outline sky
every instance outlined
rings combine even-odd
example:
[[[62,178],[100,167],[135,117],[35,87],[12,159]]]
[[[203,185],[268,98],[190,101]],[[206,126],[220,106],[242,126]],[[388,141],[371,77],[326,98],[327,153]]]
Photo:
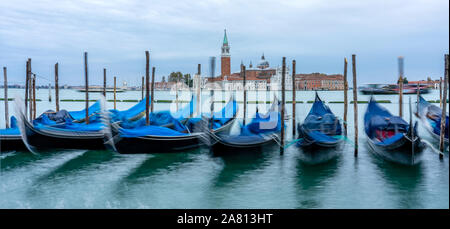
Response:
[[[103,68],[107,68],[108,84],[112,85],[112,77],[117,76],[118,82],[128,81],[128,85],[139,85],[145,72],[145,50],[150,51],[150,66],[156,68],[157,81],[174,71],[194,74],[197,70],[197,64],[202,64],[202,73],[208,73],[208,58],[216,55],[216,75],[220,74],[220,50],[226,28],[230,47],[232,72],[238,72],[241,61],[247,65],[251,62],[257,64],[263,52],[272,67],[281,65],[282,57],[286,57],[289,65],[294,58],[297,63],[297,73],[319,72],[332,74],[343,73],[344,58],[348,58],[351,67],[351,55],[356,53],[356,67],[358,83],[394,83],[398,75],[397,57],[404,56],[405,76],[410,80],[442,77],[444,73],[444,54],[449,53],[449,0],[392,0],[388,1],[372,0],[300,0],[278,0],[274,1],[264,0],[146,0],[81,0],[77,1],[59,0],[0,0],[0,65],[8,68],[8,82],[22,84],[25,80],[25,65],[27,58],[32,58],[32,71],[37,74],[37,85],[54,84],[54,63],[59,62],[59,84],[84,85],[84,64],[83,53],[88,51],[89,80],[91,84],[101,85],[103,78]]]

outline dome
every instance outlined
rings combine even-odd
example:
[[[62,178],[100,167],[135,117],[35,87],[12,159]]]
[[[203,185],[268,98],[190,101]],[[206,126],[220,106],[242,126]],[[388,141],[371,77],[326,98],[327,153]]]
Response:
[[[259,62],[257,67],[261,69],[264,69],[269,67],[269,62],[266,60],[265,59],[264,53],[261,58],[260,62]]]

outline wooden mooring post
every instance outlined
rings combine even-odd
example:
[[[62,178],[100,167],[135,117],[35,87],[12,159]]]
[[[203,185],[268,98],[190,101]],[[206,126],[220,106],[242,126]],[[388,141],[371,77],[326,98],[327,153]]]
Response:
[[[344,131],[344,135],[347,136],[347,124],[348,106],[348,86],[347,73],[347,69],[348,63],[347,58],[344,58],[344,115],[343,119]]]
[[[175,83],[176,93],[176,100],[175,98],[176,102],[176,109],[178,112],[179,106],[179,97],[178,88],[179,80],[180,80],[178,76]]]
[[[150,112],[153,113],[154,111],[154,89],[155,73],[155,67],[152,67],[152,72],[151,87],[151,97],[150,95],[151,101],[151,107]]]
[[[150,79],[149,67],[149,51],[145,51],[146,57],[146,85],[145,83],[146,89],[146,121],[146,125],[150,125],[149,114],[149,107],[150,99],[149,90],[150,82],[149,84]]]
[[[247,98],[246,81],[246,68],[243,64],[241,68],[242,69],[243,83],[243,100],[244,98],[243,105],[243,124],[245,127],[246,121],[247,114],[246,116],[247,110]]]
[[[440,132],[440,152],[444,152],[445,129],[446,123],[447,99],[447,89],[449,61],[449,58],[447,53],[445,56],[445,66],[444,79],[443,83],[444,83],[443,87],[442,102],[442,108]],[[440,154],[440,157],[443,157],[443,154]]]
[[[28,93],[30,98],[29,99],[29,120],[32,120],[33,107],[32,96],[33,98],[32,91],[33,87],[32,86],[32,71],[31,62],[31,58],[27,59],[29,60],[29,84]]]
[[[399,116],[402,117],[403,117],[403,83],[404,65],[404,60],[402,56],[401,55],[398,59],[399,75],[398,86],[399,84]]]
[[[103,68],[103,95],[105,98],[106,100],[106,86],[107,88],[106,81],[106,68]]]
[[[443,102],[442,93],[442,86],[443,82],[442,77],[440,77],[439,84],[439,91],[440,105],[441,110],[442,108],[442,100]]]
[[[87,52],[84,52],[84,61],[85,79],[85,91],[86,89],[85,96],[85,116],[86,124],[89,124],[89,91],[88,74],[88,56]]]
[[[141,86],[142,84],[141,89],[141,100],[144,99],[144,89],[145,87],[144,76],[142,76],[142,81]]]
[[[201,64],[198,64],[197,75],[198,73],[198,79],[196,91],[197,95],[197,96],[196,100],[197,98],[196,114],[199,114],[200,108],[201,91]]]
[[[26,63],[26,72],[25,89],[25,112],[25,117],[27,117],[28,110],[29,98],[29,76],[30,78],[29,71],[29,58]]]
[[[59,67],[57,62],[54,67],[55,73],[55,98],[56,112],[60,111],[59,110],[59,77],[58,79],[59,75],[59,69],[58,69]]]
[[[7,74],[7,68],[5,67],[3,67],[4,79],[4,93],[5,111],[5,127],[8,128],[10,127],[9,120],[8,100],[8,91]]]
[[[295,139],[296,131],[296,86],[295,82],[296,68],[296,62],[294,59],[292,62],[292,135],[293,133],[292,138]]]
[[[48,86],[49,88],[49,101],[50,103],[52,99],[51,94],[51,86],[50,82]]]
[[[114,108],[115,110],[116,108],[116,76],[114,76],[113,80],[114,78],[114,86],[113,91],[114,89],[113,94]]]
[[[417,86],[416,93],[417,96],[416,101],[417,99],[416,106],[416,113],[415,113],[418,118],[419,103],[420,97],[420,80]]]
[[[280,148],[280,153],[282,156],[284,152],[285,138],[285,128],[284,124],[285,112],[285,85],[286,65],[286,57],[283,57],[282,60],[282,71],[281,88],[282,92],[281,111],[281,132],[280,141],[281,145]]]
[[[358,155],[358,110],[357,89],[356,70],[356,55],[354,54],[352,54],[352,61],[353,81],[353,91],[354,111],[354,117],[355,143],[355,147],[354,156],[357,157]]]
[[[33,107],[32,116],[32,120],[36,119],[36,76],[37,75],[33,74],[33,78],[32,82],[33,88]]]

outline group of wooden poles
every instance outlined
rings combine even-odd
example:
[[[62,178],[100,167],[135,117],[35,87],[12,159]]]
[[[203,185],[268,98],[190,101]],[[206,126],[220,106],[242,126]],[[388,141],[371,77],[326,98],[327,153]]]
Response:
[[[29,58],[26,63],[25,107],[25,111],[29,113],[29,120],[36,119],[36,74],[33,73],[31,67],[31,58]],[[150,124],[149,116],[154,110],[154,93],[155,67],[152,67],[151,86],[150,85],[150,56],[149,51],[145,51],[146,59],[145,92],[145,98],[151,98],[146,100],[146,125]],[[356,55],[352,54],[353,89],[354,125],[355,136],[354,134],[354,152],[355,158],[358,154],[358,110],[356,70]],[[444,79],[440,78],[439,90],[440,92],[440,106],[442,110],[442,116],[440,117],[446,117],[447,102],[446,102],[449,79],[448,80],[449,57],[447,53],[445,56],[445,70]],[[292,131],[294,137],[296,134],[296,89],[295,85],[296,61],[292,60],[292,120],[293,126]],[[344,135],[347,136],[348,92],[347,69],[348,62],[346,57],[344,63],[344,115],[343,119],[344,131]],[[85,119],[87,124],[89,123],[89,99],[88,54],[84,51],[85,89],[85,99],[86,115]],[[399,116],[403,117],[403,57],[398,57],[399,71],[399,77],[398,81],[399,87]],[[282,93],[281,100],[281,116],[284,121],[285,114],[285,98],[286,58],[282,57],[282,72],[281,89]],[[7,68],[3,66],[4,78],[4,89],[5,113],[6,129],[10,126],[9,120],[8,101]],[[243,124],[245,125],[247,95],[246,94],[246,75],[245,66],[241,64],[241,77],[243,77],[243,86],[244,98],[243,109],[244,119]],[[54,65],[55,79],[55,94],[56,112],[59,112],[59,96],[58,73],[58,63]],[[441,122],[440,133],[440,152],[444,151],[445,122],[445,118]],[[280,153],[283,154],[285,145],[285,126],[281,124],[281,142]],[[103,95],[106,96],[106,67],[103,70]],[[116,78],[114,75],[114,109],[116,109]],[[200,84],[197,88],[197,104],[199,104],[200,94]],[[142,77],[142,98],[144,98],[144,77]],[[420,88],[418,84],[417,89],[417,101],[419,101]],[[201,75],[201,65],[199,63],[197,75]],[[211,112],[213,112],[213,107],[214,103],[213,98],[211,98]],[[178,102],[178,90],[177,93],[177,104]]]

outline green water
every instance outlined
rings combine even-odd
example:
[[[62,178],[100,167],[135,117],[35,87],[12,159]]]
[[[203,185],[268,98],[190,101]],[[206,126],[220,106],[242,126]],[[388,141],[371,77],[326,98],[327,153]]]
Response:
[[[12,152],[0,154],[0,208],[449,208],[449,163],[447,151],[443,160],[439,160],[438,155],[431,148],[426,148],[421,163],[416,166],[403,166],[387,162],[377,157],[368,149],[362,121],[366,104],[358,104],[359,114],[359,153],[356,159],[353,154],[354,148],[353,143],[349,141],[336,151],[339,157],[326,163],[312,165],[305,163],[303,151],[291,145],[282,156],[277,146],[267,147],[260,153],[249,153],[217,157],[211,154],[208,149],[202,148],[179,153],[136,155],[121,155],[111,151],[70,150],[43,152],[36,154],[28,152]],[[38,113],[54,108],[54,104],[47,102],[48,90],[39,90],[38,97],[44,100],[38,103]],[[343,100],[343,92],[319,92],[325,101],[336,101]],[[377,96],[377,99],[389,99],[395,103],[382,105],[394,113],[398,112],[397,96]],[[312,104],[297,104],[297,122],[303,120]],[[423,139],[435,147],[438,145],[420,124],[419,133]],[[83,98],[84,94],[73,91],[62,91],[60,98]],[[84,103],[67,102],[60,104],[62,108],[72,110],[81,109]],[[119,99],[140,99],[140,92],[128,92],[118,94]],[[303,101],[314,100],[314,92],[298,92],[297,99]],[[349,139],[353,139],[353,103],[349,107]],[[343,115],[343,104],[328,104],[338,117]],[[157,92],[156,96],[162,99],[174,98],[167,92]],[[118,103],[118,109],[126,109],[134,103]],[[425,95],[425,99],[439,99],[435,91],[430,94]],[[288,141],[292,140],[291,119],[288,123]],[[165,104],[158,104],[155,109],[166,109],[171,105]],[[409,117],[408,105],[404,104],[404,117]],[[250,114],[255,111],[256,105],[251,104],[248,109]],[[359,100],[368,100],[368,96],[359,95]],[[287,112],[291,114],[290,103],[287,107]],[[4,115],[3,105],[0,111]],[[217,104],[219,109],[224,104]],[[267,105],[260,105],[261,110]],[[0,126],[5,125],[2,119]],[[112,103],[108,103],[108,107],[112,107]],[[18,89],[16,95],[22,92]],[[408,96],[403,100],[408,101]]]

